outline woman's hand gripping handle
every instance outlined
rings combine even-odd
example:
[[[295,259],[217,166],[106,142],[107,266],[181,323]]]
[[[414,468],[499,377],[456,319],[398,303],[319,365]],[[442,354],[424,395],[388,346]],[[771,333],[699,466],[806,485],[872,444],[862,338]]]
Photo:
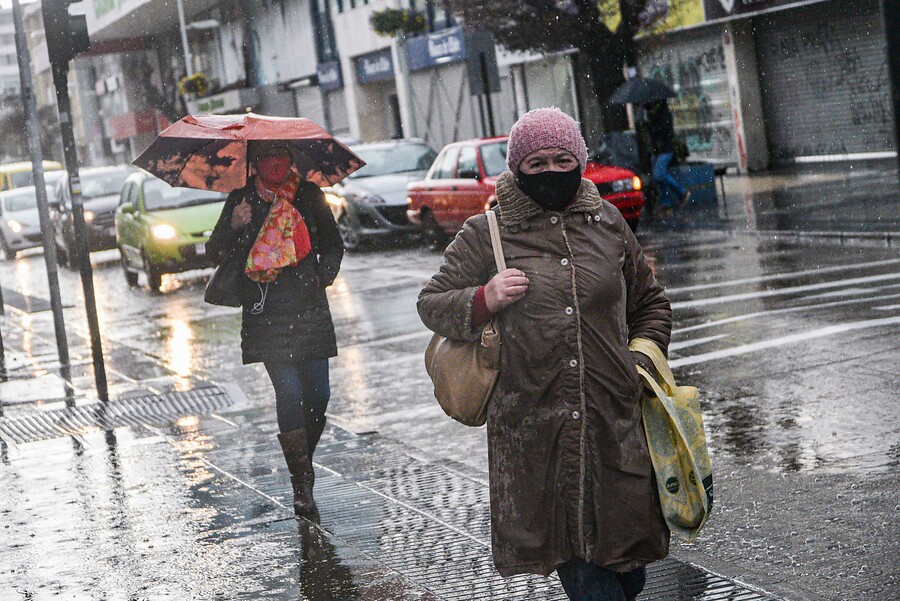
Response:
[[[529,281],[524,272],[514,268],[509,268],[495,275],[484,287],[485,299],[488,310],[494,315],[506,307],[522,299],[527,292]]]

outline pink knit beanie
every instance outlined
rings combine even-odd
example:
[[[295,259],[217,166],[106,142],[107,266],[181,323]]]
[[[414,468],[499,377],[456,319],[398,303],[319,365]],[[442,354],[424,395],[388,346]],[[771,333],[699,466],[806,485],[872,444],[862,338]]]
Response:
[[[579,123],[556,107],[531,110],[523,115],[513,126],[509,134],[507,154],[507,166],[514,175],[518,176],[520,163],[527,155],[536,150],[557,147],[562,148],[572,153],[577,159],[583,174],[587,161],[587,149],[586,144],[580,132]]]

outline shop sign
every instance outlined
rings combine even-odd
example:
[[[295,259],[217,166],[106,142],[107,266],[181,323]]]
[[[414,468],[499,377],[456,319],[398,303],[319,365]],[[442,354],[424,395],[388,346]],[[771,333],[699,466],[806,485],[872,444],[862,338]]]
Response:
[[[120,8],[121,0],[94,0],[93,5],[94,13],[98,19],[101,18],[109,13],[117,10]]]
[[[339,61],[327,61],[319,64],[317,68],[318,84],[320,89],[324,91],[331,91],[343,87],[340,65]]]
[[[190,114],[216,114],[241,113],[259,104],[259,96],[257,90],[253,88],[234,89],[218,94],[188,101],[188,109]]]
[[[354,58],[357,80],[361,84],[372,83],[394,78],[394,70],[392,56],[390,48],[381,50]]]
[[[824,0],[704,0],[704,7],[706,19],[708,21],[740,15],[746,15],[768,9],[777,7],[790,5],[797,6],[819,2]]]
[[[446,30],[412,38],[407,42],[407,52],[409,71],[415,71],[444,64],[461,61],[466,58],[466,39],[459,26]]]
[[[700,24],[704,22],[704,0],[645,0],[641,5],[645,7],[641,14],[641,22],[648,21],[645,25],[639,27],[638,35],[648,35]],[[613,32],[617,31],[622,19],[619,0],[600,0],[599,4],[604,24]]]

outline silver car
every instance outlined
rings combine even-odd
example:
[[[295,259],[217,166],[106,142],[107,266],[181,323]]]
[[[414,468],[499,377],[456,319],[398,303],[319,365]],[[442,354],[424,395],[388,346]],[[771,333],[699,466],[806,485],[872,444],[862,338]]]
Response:
[[[418,238],[420,233],[418,228],[409,222],[406,215],[407,205],[406,187],[409,182],[423,178],[436,157],[435,151],[422,140],[397,140],[393,141],[350,145],[351,149],[366,161],[367,165],[336,185],[324,191],[336,220],[346,249],[351,251],[360,249],[369,242],[379,238],[384,239]]]
[[[37,206],[36,189],[33,185],[0,192],[0,245],[8,259],[13,259],[18,251],[41,246],[41,230]],[[48,199],[53,193],[51,186],[47,185]]]

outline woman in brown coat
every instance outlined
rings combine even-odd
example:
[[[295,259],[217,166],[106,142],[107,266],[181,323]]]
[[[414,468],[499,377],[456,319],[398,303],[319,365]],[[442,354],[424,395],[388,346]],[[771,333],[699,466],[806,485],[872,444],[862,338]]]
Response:
[[[634,361],[652,369],[649,358],[629,352],[629,341],[638,337],[652,340],[666,353],[671,330],[671,304],[654,277],[638,243],[617,208],[601,198],[594,184],[582,178],[588,154],[577,123],[557,109],[540,109],[524,115],[511,130],[506,161],[510,170],[499,177],[496,188],[502,245],[509,269],[496,274],[486,216],[472,216],[445,252],[445,262],[419,295],[418,310],[426,327],[448,338],[474,340],[492,317],[498,318],[502,344],[500,377],[487,410],[493,557],[502,576],[526,573],[548,575],[556,570],[571,600],[632,600],[644,588],[645,565],[668,555],[669,532],[662,517],[641,417],[641,385]]]

